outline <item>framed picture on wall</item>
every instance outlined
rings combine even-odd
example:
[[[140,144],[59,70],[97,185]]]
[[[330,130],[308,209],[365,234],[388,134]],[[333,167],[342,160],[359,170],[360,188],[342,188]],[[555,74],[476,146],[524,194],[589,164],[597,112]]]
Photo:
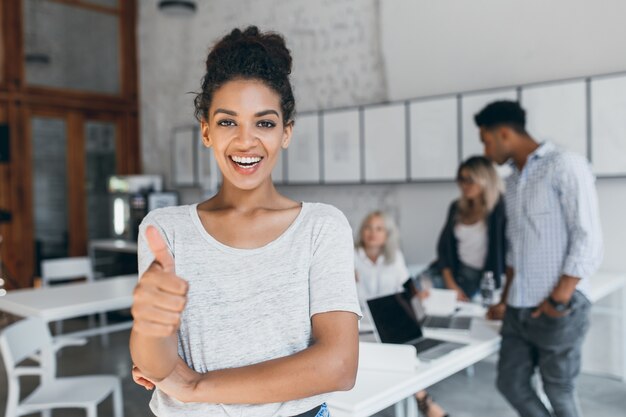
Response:
[[[198,184],[204,190],[216,191],[221,181],[221,174],[213,154],[213,148],[206,147],[203,142],[200,128],[196,125],[195,130],[197,139],[196,144],[196,162],[197,176],[196,176]]]
[[[180,127],[175,127],[172,132],[172,141],[171,145],[172,151],[172,172],[173,176],[172,181],[175,186],[196,186],[198,182],[196,164],[196,153],[198,136],[196,126],[182,126]]]
[[[346,110],[325,112],[323,115],[323,141],[324,181],[328,183],[360,183],[360,164],[361,160],[360,137],[360,118],[358,109],[350,109]]]
[[[592,106],[591,117],[591,160],[596,174],[600,176],[626,176],[626,170],[626,128],[626,73],[619,76],[598,77],[591,80],[591,102]]]
[[[533,138],[541,142],[550,141],[565,149],[573,151],[588,158],[587,145],[587,117],[586,84],[584,79],[574,81],[546,83],[521,87],[521,104],[527,113],[527,130]]]

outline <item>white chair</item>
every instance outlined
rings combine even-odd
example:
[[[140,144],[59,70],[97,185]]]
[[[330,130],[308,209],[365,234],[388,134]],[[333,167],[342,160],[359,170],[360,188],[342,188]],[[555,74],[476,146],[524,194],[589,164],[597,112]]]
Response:
[[[94,282],[94,273],[90,257],[69,257],[67,258],[62,258],[43,260],[41,263],[42,287],[50,286],[51,283],[61,281],[84,278],[88,282]],[[101,327],[107,325],[106,313],[99,313]],[[62,331],[62,322],[58,320],[55,324],[56,335],[60,335]],[[90,316],[89,322],[90,326],[93,326],[92,316]]]
[[[6,328],[0,335],[0,347],[8,378],[8,394],[6,412],[6,417],[16,417],[33,413],[41,412],[43,416],[49,416],[52,409],[61,408],[81,408],[86,410],[87,417],[97,417],[97,405],[112,394],[114,417],[123,417],[123,407],[120,377],[109,375],[96,375],[60,378],[56,378],[56,357],[49,330],[40,318],[32,317],[17,322]],[[20,377],[25,375],[40,375],[40,385],[29,395],[20,401]],[[20,366],[20,363],[35,354],[39,354],[41,361],[39,366]]]

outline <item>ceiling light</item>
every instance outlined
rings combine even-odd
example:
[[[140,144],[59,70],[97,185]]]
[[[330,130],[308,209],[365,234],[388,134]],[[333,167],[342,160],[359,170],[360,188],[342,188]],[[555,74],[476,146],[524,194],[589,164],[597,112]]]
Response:
[[[160,0],[158,4],[158,9],[167,15],[172,16],[178,16],[185,17],[192,16],[195,12],[197,8],[196,1],[194,0]]]

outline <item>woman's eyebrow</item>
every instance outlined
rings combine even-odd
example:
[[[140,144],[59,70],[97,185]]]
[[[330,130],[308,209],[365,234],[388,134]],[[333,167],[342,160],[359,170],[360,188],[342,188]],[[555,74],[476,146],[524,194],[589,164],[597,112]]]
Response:
[[[277,111],[276,111],[272,109],[268,109],[257,113],[256,112],[255,117],[261,117],[269,114],[273,114],[277,116],[278,117],[280,117]]]
[[[216,115],[218,113],[224,113],[233,116],[237,116],[237,113],[231,110],[224,109],[220,108],[219,108],[214,111],[214,115]]]

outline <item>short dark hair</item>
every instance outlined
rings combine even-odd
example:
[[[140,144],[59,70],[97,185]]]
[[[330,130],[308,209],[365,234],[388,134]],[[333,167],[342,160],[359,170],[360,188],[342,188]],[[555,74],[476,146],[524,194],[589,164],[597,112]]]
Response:
[[[295,110],[295,101],[289,77],[292,67],[292,58],[289,50],[286,46],[285,40],[280,34],[272,32],[260,32],[256,26],[250,26],[242,30],[235,28],[215,44],[208,55],[206,62],[206,71],[201,84],[201,90],[196,96],[194,100],[196,119],[201,120],[207,118],[214,92],[229,81],[241,79],[259,80],[277,93],[280,97],[283,120],[285,124],[293,121]]]
[[[481,111],[474,116],[474,121],[478,127],[483,127],[487,129],[491,129],[503,125],[509,126],[519,133],[523,134],[527,134],[525,127],[526,123],[526,112],[517,101],[502,100],[493,102],[484,107]]]

